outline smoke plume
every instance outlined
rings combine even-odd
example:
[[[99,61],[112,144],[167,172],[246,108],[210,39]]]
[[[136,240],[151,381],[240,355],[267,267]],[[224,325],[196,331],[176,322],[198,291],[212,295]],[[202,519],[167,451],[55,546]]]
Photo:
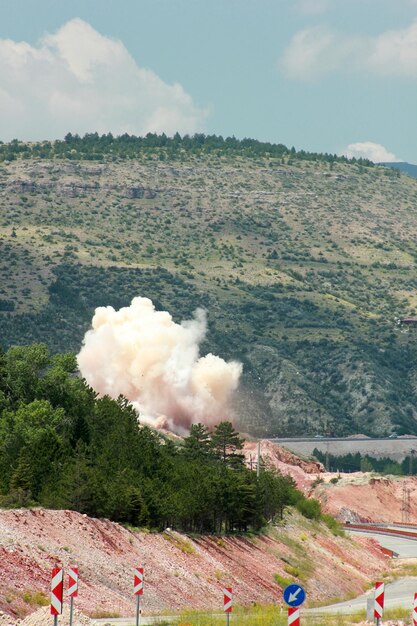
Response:
[[[203,357],[199,357],[199,346],[206,333],[206,312],[201,309],[196,309],[193,319],[176,324],[168,312],[156,311],[150,298],[135,297],[129,306],[116,311],[110,306],[97,308],[92,321],[92,329],[85,334],[82,348],[77,358],[80,372],[90,386],[101,395],[108,395],[114,398],[123,395],[134,404],[140,414],[140,419],[157,427],[164,427],[183,435],[193,423],[202,422],[211,426],[226,418],[228,400],[238,385],[242,367],[239,362],[226,362],[221,358],[210,353]]]

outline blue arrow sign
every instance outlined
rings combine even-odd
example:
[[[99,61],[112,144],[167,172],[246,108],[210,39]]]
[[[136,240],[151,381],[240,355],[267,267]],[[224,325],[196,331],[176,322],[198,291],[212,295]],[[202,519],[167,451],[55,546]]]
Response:
[[[296,584],[289,584],[283,591],[283,598],[287,605],[294,607],[300,606],[305,600],[306,596],[305,590],[300,585]]]

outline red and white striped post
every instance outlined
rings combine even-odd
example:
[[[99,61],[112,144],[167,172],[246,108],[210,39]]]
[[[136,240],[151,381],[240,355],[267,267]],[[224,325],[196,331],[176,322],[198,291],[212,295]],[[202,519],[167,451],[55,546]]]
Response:
[[[383,616],[384,600],[384,582],[376,582],[375,585],[374,613],[376,621],[377,626],[379,626],[381,622],[380,621]]]
[[[413,611],[413,615],[412,613],[413,621],[413,626],[417,626],[417,593],[414,594]]]
[[[73,605],[74,597],[77,597],[78,593],[78,567],[70,567],[68,571],[68,595],[70,598],[70,615],[69,626],[72,626],[73,618]]]
[[[288,607],[288,626],[300,626],[300,611],[298,607]]]
[[[232,589],[230,586],[229,588],[225,588],[223,589],[224,599],[224,611],[226,614],[226,622],[227,626],[229,626],[229,618],[230,614],[232,611],[232,603],[233,605],[232,598]]]
[[[51,583],[51,593],[50,612],[54,617],[54,626],[58,625],[58,615],[62,615],[63,601],[63,569],[55,566],[52,570]]]
[[[137,599],[136,616],[136,626],[140,626],[140,596],[143,595],[144,581],[144,571],[142,567],[138,567],[140,568],[135,568],[134,577],[134,596],[135,594]]]

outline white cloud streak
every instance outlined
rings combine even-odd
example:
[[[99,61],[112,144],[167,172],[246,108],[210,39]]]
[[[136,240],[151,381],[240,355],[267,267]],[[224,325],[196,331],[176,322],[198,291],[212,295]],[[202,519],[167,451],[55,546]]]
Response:
[[[368,141],[360,142],[350,144],[340,153],[350,158],[363,158],[368,159],[376,163],[383,162],[401,162],[401,160],[393,153],[387,150],[383,145]]]
[[[417,19],[404,29],[387,31],[375,37],[347,37],[327,27],[310,27],[296,33],[282,55],[279,65],[284,74],[289,78],[301,80],[313,80],[335,71],[355,72],[359,71],[382,76],[392,76],[413,79],[417,79]]]
[[[31,140],[62,137],[68,131],[82,133],[88,132],[144,134],[148,132],[189,133],[203,130],[207,111],[198,108],[180,84],[168,85],[151,70],[139,66],[121,42],[102,35],[83,20],[77,18],[68,22],[55,33],[46,35],[37,46],[22,42],[0,39],[0,139],[8,141],[14,137]]]

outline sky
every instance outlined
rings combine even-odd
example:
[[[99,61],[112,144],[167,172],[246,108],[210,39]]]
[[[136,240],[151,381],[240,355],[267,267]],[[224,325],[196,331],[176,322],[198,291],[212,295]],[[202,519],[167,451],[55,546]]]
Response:
[[[200,132],[282,143],[300,149],[368,157],[376,161],[408,161],[417,164],[417,0],[0,0],[0,141],[60,139],[68,132],[83,134],[89,132],[142,135],[148,132],[189,133]]]

